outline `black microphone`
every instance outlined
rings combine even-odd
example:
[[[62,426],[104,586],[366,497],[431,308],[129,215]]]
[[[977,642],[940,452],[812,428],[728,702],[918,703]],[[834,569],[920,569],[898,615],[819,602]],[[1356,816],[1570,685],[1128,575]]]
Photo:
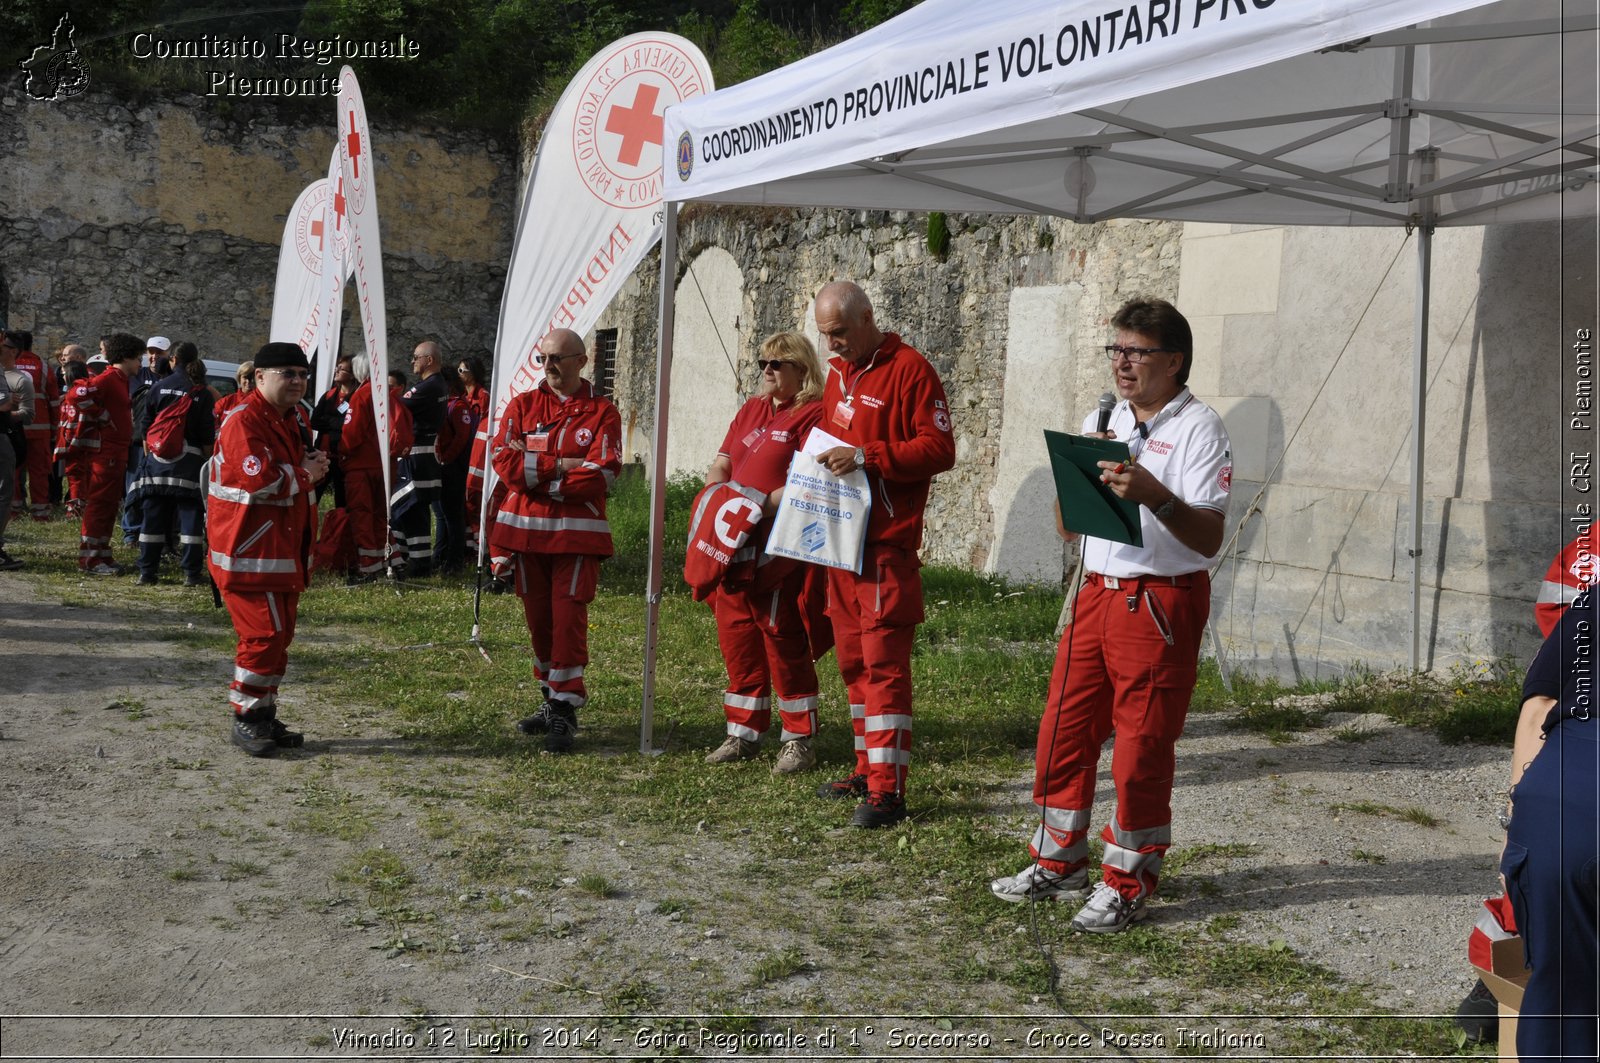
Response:
[[[1116,399],[1112,392],[1106,391],[1100,398],[1098,404],[1098,415],[1096,431],[1103,434],[1108,431],[1110,419],[1116,403]]]

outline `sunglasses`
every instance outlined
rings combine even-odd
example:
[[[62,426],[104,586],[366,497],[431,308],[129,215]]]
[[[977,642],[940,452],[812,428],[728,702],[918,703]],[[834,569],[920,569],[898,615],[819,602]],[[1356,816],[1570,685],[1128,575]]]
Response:
[[[545,354],[539,353],[532,356],[532,361],[535,366],[542,366],[548,364],[558,364],[564,360],[575,358],[583,357],[583,354]]]
[[[756,364],[763,371],[777,371],[785,365],[793,365],[794,363],[783,360],[766,360],[758,359]]]

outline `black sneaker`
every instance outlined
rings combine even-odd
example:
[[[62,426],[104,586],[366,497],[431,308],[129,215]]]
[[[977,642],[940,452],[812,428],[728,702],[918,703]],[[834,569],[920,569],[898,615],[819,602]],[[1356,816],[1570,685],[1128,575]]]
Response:
[[[868,792],[866,776],[858,773],[843,779],[826,783],[817,788],[816,794],[821,798],[843,800],[847,799],[860,800],[866,797]]]
[[[271,723],[271,736],[274,743],[278,748],[301,748],[304,744],[304,734],[290,729],[281,721],[274,719]]]
[[[554,754],[569,753],[573,747],[577,730],[576,711],[570,707],[554,703],[547,703],[549,710],[547,720],[547,730],[544,741],[544,747],[547,752]]]
[[[20,569],[24,567],[24,563],[20,560],[12,558],[4,549],[0,549],[0,571],[11,571]]]
[[[1469,993],[1459,1004],[1455,1014],[1454,1023],[1466,1034],[1468,1042],[1483,1043],[1498,1040],[1498,1004],[1492,993],[1480,978]]]
[[[242,717],[236,717],[232,729],[232,742],[252,757],[268,757],[273,755],[278,747],[274,737],[275,720],[247,720]]]
[[[154,586],[159,584],[158,577],[154,574],[140,573],[137,579],[137,585],[142,586]]]
[[[865,799],[857,806],[851,820],[851,825],[860,828],[874,829],[891,826],[900,822],[908,817],[903,796],[895,793],[881,792],[870,792]]]
[[[184,578],[184,585],[188,587],[197,587],[208,586],[210,581],[206,575],[199,573],[187,573]]]
[[[520,720],[516,726],[521,733],[530,735],[543,734],[549,730],[551,704],[546,700],[533,714]]]

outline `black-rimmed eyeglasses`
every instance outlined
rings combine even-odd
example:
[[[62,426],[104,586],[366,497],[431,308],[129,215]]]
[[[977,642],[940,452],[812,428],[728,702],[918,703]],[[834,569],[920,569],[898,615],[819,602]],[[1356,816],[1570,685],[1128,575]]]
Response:
[[[543,366],[550,363],[559,364],[561,361],[573,358],[583,357],[581,353],[558,354],[549,354],[537,353],[532,356],[532,361],[535,366]]]
[[[1147,360],[1149,356],[1162,353],[1177,353],[1171,349],[1165,348],[1136,347],[1108,344],[1103,347],[1108,359],[1114,363],[1121,357],[1125,359],[1132,364],[1141,364]]]

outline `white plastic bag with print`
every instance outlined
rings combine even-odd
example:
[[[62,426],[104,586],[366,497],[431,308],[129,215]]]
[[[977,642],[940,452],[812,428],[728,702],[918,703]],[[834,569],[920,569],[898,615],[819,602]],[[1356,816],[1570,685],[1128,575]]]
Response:
[[[765,547],[766,553],[860,573],[872,496],[865,471],[857,469],[839,477],[816,461],[816,455],[835,447],[850,445],[819,429],[813,429],[801,449],[792,457],[782,499]]]

